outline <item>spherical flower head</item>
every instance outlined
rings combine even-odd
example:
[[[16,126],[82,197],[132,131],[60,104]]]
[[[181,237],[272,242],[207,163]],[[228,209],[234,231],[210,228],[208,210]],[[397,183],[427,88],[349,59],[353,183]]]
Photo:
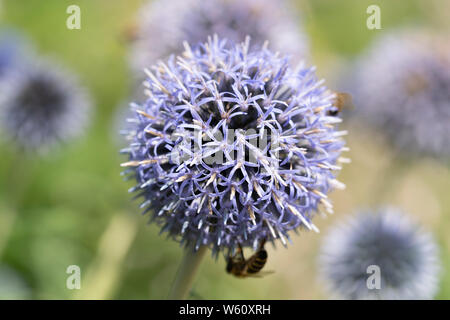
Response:
[[[323,243],[319,260],[321,277],[331,294],[339,298],[350,299],[432,299],[438,289],[438,255],[437,248],[430,234],[423,231],[398,209],[388,208],[373,212],[363,212],[333,227]],[[376,287],[376,281],[368,278],[380,276],[379,287]]]
[[[247,35],[251,36],[253,45],[262,45],[266,40],[277,50],[298,57],[303,58],[307,51],[307,43],[306,36],[298,23],[299,19],[295,15],[285,0],[175,0],[171,1],[157,0],[150,2],[141,9],[137,34],[137,38],[133,45],[130,60],[131,66],[141,74],[143,68],[153,64],[157,59],[166,58],[173,53],[181,53],[183,49],[181,45],[183,41],[193,44],[206,41],[209,35],[216,34],[231,41],[238,42],[244,41]]]
[[[146,83],[148,99],[144,104],[135,106],[135,126],[130,132],[132,139],[125,152],[129,154],[129,161],[122,164],[137,179],[137,185],[131,189],[144,198],[142,208],[151,213],[152,219],[162,225],[162,232],[166,232],[172,237],[197,248],[202,245],[210,246],[215,253],[225,248],[232,249],[238,245],[255,247],[263,238],[271,242],[278,238],[285,245],[289,232],[302,226],[308,229],[318,230],[311,221],[319,206],[332,211],[327,195],[331,188],[343,186],[335,178],[334,170],[341,169],[336,164],[345,144],[341,137],[345,132],[336,131],[336,125],[342,119],[327,114],[336,108],[332,104],[335,95],[323,86],[323,82],[316,79],[313,68],[307,68],[302,64],[295,70],[290,67],[287,59],[278,57],[265,47],[250,50],[250,41],[237,45],[215,37],[191,50],[188,44],[182,57],[170,58],[167,64],[160,63],[149,71]]]
[[[356,65],[354,80],[354,91],[356,102],[365,118],[383,130],[399,150],[408,155],[429,155],[437,157],[450,157],[450,99],[450,45],[447,38],[416,31],[402,30],[380,37]]]
[[[18,147],[27,151],[47,152],[56,143],[66,141],[77,136],[83,132],[89,116],[91,102],[85,89],[80,86],[72,74],[55,65],[53,61],[34,58],[23,63],[20,67],[16,68],[3,77],[0,86],[0,128]]]

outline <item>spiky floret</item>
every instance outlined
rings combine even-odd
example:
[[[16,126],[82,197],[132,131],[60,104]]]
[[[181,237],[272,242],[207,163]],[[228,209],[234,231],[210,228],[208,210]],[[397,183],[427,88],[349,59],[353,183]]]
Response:
[[[166,58],[173,53],[181,53],[183,49],[181,45],[184,40],[192,44],[206,41],[209,35],[216,34],[231,41],[238,42],[244,41],[247,35],[252,36],[252,43],[256,45],[262,45],[267,39],[276,50],[303,58],[307,51],[307,39],[298,22],[298,18],[285,0],[175,0],[171,1],[157,0],[148,3],[141,9],[138,21],[136,40],[133,44],[130,59],[131,66],[141,74],[143,69],[154,63],[157,59]]]
[[[91,102],[86,90],[80,86],[72,74],[57,66],[53,61],[35,58],[25,61],[18,67],[13,69],[0,83],[0,129],[20,147],[26,150],[44,152],[56,143],[68,140],[82,133],[89,117]]]
[[[134,106],[134,127],[130,134],[131,140],[129,148],[123,151],[129,154],[129,161],[123,164],[139,183],[130,190],[145,198],[141,207],[152,214],[152,220],[162,224],[162,231],[186,244],[210,245],[215,253],[224,248],[233,248],[239,243],[245,246],[255,246],[265,237],[269,242],[279,238],[285,245],[288,232],[301,226],[317,230],[311,221],[320,203],[328,211],[333,211],[327,195],[331,188],[344,186],[335,179],[334,170],[341,169],[336,163],[345,146],[341,136],[346,133],[337,131],[335,125],[342,120],[326,114],[332,109],[334,94],[326,89],[315,77],[314,68],[306,68],[303,63],[295,70],[291,69],[286,58],[280,58],[265,47],[249,50],[249,39],[244,43],[237,45],[215,38],[192,49],[187,44],[183,56],[169,58],[167,65],[161,62],[148,71],[146,83],[148,99],[144,104]]]
[[[347,299],[432,299],[437,290],[439,266],[437,248],[430,234],[423,231],[398,209],[394,208],[387,208],[372,212],[363,212],[333,227],[325,239],[321,251],[319,262],[322,280],[330,292],[337,297]],[[368,288],[367,281],[371,275],[379,271],[380,278],[380,288]],[[379,267],[378,271],[367,269],[371,266]]]
[[[356,65],[354,79],[354,92],[357,105],[361,108],[361,113],[366,119],[382,129],[400,151],[409,155],[421,155],[426,154],[441,157],[450,157],[450,89],[450,46],[446,37],[410,30],[402,30],[380,37]]]

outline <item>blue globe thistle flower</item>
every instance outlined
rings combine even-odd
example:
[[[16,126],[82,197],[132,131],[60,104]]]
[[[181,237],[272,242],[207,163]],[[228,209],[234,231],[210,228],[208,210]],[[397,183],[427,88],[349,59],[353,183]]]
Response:
[[[302,227],[318,230],[311,221],[320,203],[328,212],[333,210],[326,196],[332,187],[343,187],[335,178],[334,170],[339,170],[338,159],[345,147],[341,136],[346,133],[337,131],[336,126],[342,120],[336,116],[330,116],[334,95],[316,79],[313,68],[308,68],[301,64],[296,70],[290,67],[286,58],[281,58],[264,47],[250,51],[249,39],[238,46],[215,37],[191,50],[186,42],[184,54],[176,59],[173,55],[166,64],[161,62],[148,71],[146,83],[148,99],[144,104],[134,105],[134,127],[130,132],[132,139],[128,148],[122,151],[129,154],[129,161],[121,165],[137,180],[137,185],[129,190],[144,198],[141,207],[151,214],[152,220],[162,225],[161,231],[187,245],[210,246],[215,254],[225,248],[232,249],[238,244],[255,247],[262,238],[271,241],[279,238],[284,245],[290,231]]]
[[[426,154],[438,157],[450,157],[450,99],[450,47],[447,38],[416,31],[404,30],[381,36],[356,65],[353,81],[356,104],[361,108],[361,113],[366,119],[382,129],[400,151],[409,155],[415,155]]]
[[[55,65],[53,61],[33,58],[22,63],[20,67],[15,68],[4,77],[0,83],[0,127],[4,133],[20,147],[25,150],[44,152],[56,143],[68,140],[81,134],[87,122],[91,107],[91,101],[86,90],[82,88],[72,74]]]
[[[130,60],[131,66],[141,74],[142,70],[162,58],[166,58],[173,53],[181,53],[183,49],[181,45],[183,41],[193,44],[207,41],[208,35],[217,34],[221,37],[237,43],[244,41],[247,35],[251,36],[253,45],[261,45],[267,40],[276,49],[293,56],[303,58],[307,51],[307,39],[298,22],[298,18],[285,0],[210,0],[206,1],[198,0],[176,0],[170,1],[156,0],[148,3],[141,9],[137,31],[136,40],[133,44]]]
[[[331,294],[339,298],[350,299],[432,299],[438,288],[438,274],[439,268],[437,247],[430,234],[423,231],[406,217],[402,212],[394,208],[387,208],[372,212],[363,212],[333,227],[324,241],[319,259],[321,277]],[[376,271],[371,266],[379,267],[380,285],[378,289],[367,285],[368,278]]]

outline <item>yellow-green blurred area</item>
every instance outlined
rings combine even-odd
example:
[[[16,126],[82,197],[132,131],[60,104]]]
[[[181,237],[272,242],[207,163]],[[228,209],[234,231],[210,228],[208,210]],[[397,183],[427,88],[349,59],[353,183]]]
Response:
[[[31,40],[39,54],[55,58],[75,72],[91,93],[95,102],[95,112],[89,128],[82,138],[43,157],[21,154],[8,144],[0,145],[0,298],[67,299],[79,298],[110,299],[162,299],[166,297],[183,251],[178,244],[159,235],[158,227],[147,223],[149,217],[141,216],[138,204],[126,190],[133,184],[122,180],[119,164],[126,159],[119,154],[113,135],[115,112],[128,97],[133,81],[127,66],[127,42],[123,34],[135,21],[137,12],[144,0],[10,0],[1,2],[1,27],[15,28]],[[396,160],[388,142],[379,133],[361,124],[343,125],[350,131],[348,142],[352,163],[345,166],[339,177],[347,186],[346,191],[335,191],[331,197],[335,206],[335,214],[324,219],[317,217],[315,223],[321,230],[320,234],[304,232],[294,236],[288,248],[268,246],[269,259],[266,269],[276,272],[263,278],[251,279],[237,279],[225,273],[225,264],[222,256],[215,260],[208,256],[202,266],[194,290],[194,298],[217,299],[309,299],[328,298],[317,278],[317,257],[319,246],[330,225],[358,209],[375,206],[373,192],[381,186],[387,190],[381,204],[394,204],[405,210],[426,229],[432,231],[439,244],[442,262],[441,285],[437,298],[450,298],[450,197],[450,179],[449,164],[426,159],[410,161]],[[329,86],[336,85],[333,73],[341,61],[353,59],[378,35],[401,26],[420,26],[442,30],[448,26],[444,12],[449,10],[447,0],[436,1],[314,0],[295,3],[303,16],[303,23],[311,43],[311,56],[320,76],[330,79]],[[73,3],[81,7],[81,30],[66,29],[67,7]],[[367,6],[377,4],[381,9],[382,30],[367,30]],[[71,265],[79,265],[82,276],[81,290],[70,290],[66,288],[67,268]]]

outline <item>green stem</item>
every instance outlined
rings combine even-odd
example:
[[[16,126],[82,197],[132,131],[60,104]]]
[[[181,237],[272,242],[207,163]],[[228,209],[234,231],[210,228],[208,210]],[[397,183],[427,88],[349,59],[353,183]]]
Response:
[[[0,196],[0,209],[3,215],[0,219],[0,261],[4,250],[8,243],[9,237],[13,229],[18,217],[23,209],[23,198],[25,197],[28,185],[31,179],[32,173],[32,165],[25,156],[16,152],[14,157],[13,157],[4,181],[5,185],[0,185],[0,194],[5,188],[4,195],[4,201],[5,199],[4,208],[1,202],[3,200]]]
[[[207,250],[207,246],[201,246],[197,251],[193,251],[192,247],[186,247],[183,258],[180,265],[168,296],[168,299],[173,300],[182,300],[186,298],[192,286],[196,273]]]

